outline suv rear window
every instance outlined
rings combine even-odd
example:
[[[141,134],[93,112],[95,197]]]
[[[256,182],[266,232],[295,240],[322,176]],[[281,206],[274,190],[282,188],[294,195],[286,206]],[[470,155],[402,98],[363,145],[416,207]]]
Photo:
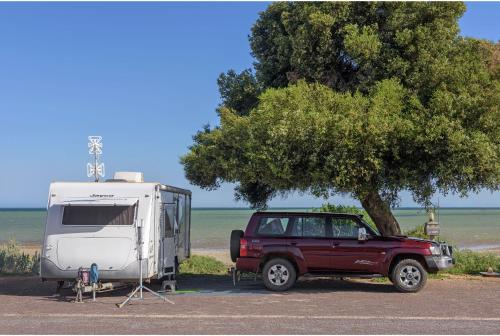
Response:
[[[95,226],[118,225],[132,225],[134,220],[134,213],[135,205],[129,206],[76,206],[64,206],[62,224],[65,225],[84,225]]]
[[[261,235],[272,235],[274,236],[285,235],[286,229],[288,225],[289,218],[285,217],[262,217],[259,221],[259,225],[257,233]]]
[[[313,216],[295,216],[280,217],[260,217],[257,232],[258,235],[269,236],[281,236],[304,237],[326,237],[328,236],[327,232],[326,217],[322,216],[315,217]]]

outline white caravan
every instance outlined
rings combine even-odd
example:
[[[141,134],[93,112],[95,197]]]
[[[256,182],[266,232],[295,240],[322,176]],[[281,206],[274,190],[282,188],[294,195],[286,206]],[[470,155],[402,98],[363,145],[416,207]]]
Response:
[[[80,267],[88,268],[94,263],[98,265],[99,279],[110,280],[134,281],[140,278],[139,245],[139,238],[142,242],[143,275],[144,279],[158,279],[168,276],[175,275],[178,264],[190,255],[191,191],[157,183],[143,182],[142,173],[121,172],[115,174],[114,179],[103,182],[55,182],[50,185],[47,218],[41,257],[41,276],[43,280],[75,280]]]

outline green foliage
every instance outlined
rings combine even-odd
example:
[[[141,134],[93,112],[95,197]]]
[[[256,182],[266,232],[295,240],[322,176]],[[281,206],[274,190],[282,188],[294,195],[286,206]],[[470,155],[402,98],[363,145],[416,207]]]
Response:
[[[456,262],[455,266],[447,271],[447,273],[456,274],[467,274],[476,275],[480,272],[486,272],[491,266],[495,272],[500,272],[500,257],[493,253],[483,252],[476,252],[469,250],[454,250],[454,257]]]
[[[224,274],[227,270],[227,266],[220,261],[212,257],[206,256],[193,255],[188,259],[187,259],[180,264],[180,274]]]
[[[337,205],[328,203],[324,203],[320,208],[313,208],[313,211],[318,212],[322,212],[343,213],[361,215],[364,221],[376,232],[378,232],[378,230],[372,219],[368,215],[366,211],[355,206]]]
[[[251,71],[249,70],[245,70],[238,75],[234,70],[230,70],[225,75],[224,73],[220,75],[217,81],[219,87],[219,91],[222,99],[222,105],[240,115],[247,115],[253,107],[254,108],[258,103],[258,96],[260,93],[259,86]]]
[[[405,235],[409,237],[420,238],[425,239],[429,239],[429,238],[425,233],[425,225],[423,224],[421,224],[412,229],[405,232]]]
[[[496,271],[500,271],[500,257],[493,253],[485,252],[478,252],[465,249],[459,249],[455,247],[453,250],[453,256],[456,263],[453,268],[449,269],[444,273],[457,274],[465,274],[476,275],[480,272],[487,271],[490,266]],[[417,238],[428,239],[428,237],[425,233],[424,225],[419,225],[414,228],[404,233],[408,236]]]
[[[377,57],[381,48],[381,43],[376,32],[376,27],[365,26],[360,30],[356,24],[355,24],[345,26],[346,35],[345,36],[344,42],[346,50],[353,58],[365,63],[369,62],[370,59]]]
[[[335,194],[348,194],[358,199],[382,232],[395,233],[399,231],[388,206],[398,203],[398,194],[403,190],[409,190],[416,201],[428,206],[433,193],[456,193],[462,196],[483,189],[498,190],[500,186],[500,77],[498,44],[459,37],[458,20],[465,10],[465,4],[458,2],[276,2],[262,13],[252,29],[250,42],[255,62],[255,75],[249,70],[237,75],[233,70],[221,76],[219,82],[223,102],[218,109],[221,124],[212,129],[207,127],[196,135],[188,153],[181,159],[188,179],[193,183],[207,189],[217,188],[221,182],[236,183],[236,197],[247,201],[255,207],[264,207],[269,199],[298,191],[325,197]]]
[[[17,244],[14,240],[10,240],[5,246],[0,247],[0,274],[38,274],[39,268],[40,257],[38,253],[31,255],[22,252]]]

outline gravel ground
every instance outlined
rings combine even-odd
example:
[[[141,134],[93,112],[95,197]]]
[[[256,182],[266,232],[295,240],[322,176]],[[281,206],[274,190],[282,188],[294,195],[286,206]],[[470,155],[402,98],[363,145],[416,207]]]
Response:
[[[424,290],[415,294],[397,293],[389,283],[378,283],[365,280],[301,280],[294,289],[285,293],[273,293],[265,290],[260,281],[244,280],[235,289],[227,276],[193,276],[180,278],[179,285],[183,293],[167,296],[175,305],[154,298],[148,293],[143,301],[135,301],[119,310],[115,304],[123,301],[128,290],[100,294],[94,303],[87,296],[84,304],[73,303],[74,294],[69,290],[63,290],[60,295],[54,293],[55,283],[41,283],[37,277],[0,277],[0,334],[229,334],[367,334],[500,334],[500,278],[458,278],[442,280],[431,279]]]

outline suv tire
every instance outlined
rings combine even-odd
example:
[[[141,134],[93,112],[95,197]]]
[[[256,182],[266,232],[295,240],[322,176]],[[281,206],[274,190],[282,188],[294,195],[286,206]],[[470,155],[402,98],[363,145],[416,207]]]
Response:
[[[275,258],[268,261],[264,266],[262,276],[265,287],[269,290],[274,291],[283,291],[287,290],[292,287],[295,283],[296,279],[296,272],[295,268],[292,263],[285,259],[281,258]]]
[[[396,264],[391,273],[391,278],[394,285],[398,291],[407,293],[420,291],[425,285],[427,280],[427,272],[420,262],[414,259],[403,259]]]
[[[230,241],[230,251],[231,261],[236,262],[238,257],[240,256],[240,238],[243,237],[244,233],[242,230],[234,230],[231,232]]]

